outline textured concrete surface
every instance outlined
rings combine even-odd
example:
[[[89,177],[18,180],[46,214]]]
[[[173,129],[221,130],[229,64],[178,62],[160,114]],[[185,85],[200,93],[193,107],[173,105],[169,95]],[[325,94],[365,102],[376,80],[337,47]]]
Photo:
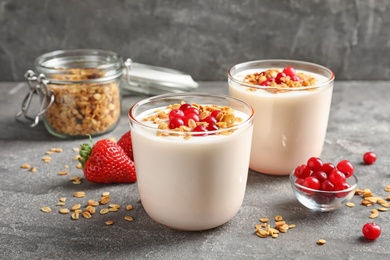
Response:
[[[243,206],[233,220],[218,228],[201,232],[187,232],[175,231],[156,223],[149,218],[139,202],[139,196],[136,184],[128,185],[96,185],[84,180],[77,186],[69,181],[70,177],[83,176],[73,159],[75,152],[71,149],[88,140],[60,140],[49,135],[42,125],[32,129],[15,122],[14,117],[27,90],[24,83],[0,83],[0,203],[1,207],[0,226],[0,258],[7,259],[203,259],[389,259],[390,217],[389,212],[381,212],[375,221],[381,225],[383,232],[380,238],[370,243],[361,236],[361,227],[369,221],[370,209],[360,205],[361,198],[356,196],[351,200],[356,204],[355,208],[344,207],[331,213],[315,213],[305,208],[295,199],[287,177],[273,177],[249,171],[249,177]],[[390,144],[390,82],[336,82],[327,136],[322,158],[333,162],[347,158],[356,166],[356,174],[360,181],[359,188],[370,188],[376,195],[384,197],[390,194],[384,191],[384,187],[390,184],[389,172],[390,168],[389,150]],[[66,205],[70,207],[76,203],[85,204],[88,199],[98,199],[103,191],[110,191],[112,202],[123,205],[132,204],[135,208],[128,213],[122,208],[119,212],[102,215],[97,214],[90,219],[71,220],[69,215],[58,214],[56,204],[60,197],[67,197]],[[288,222],[298,226],[275,239],[269,238],[263,239],[254,235],[254,227],[260,217],[274,218],[279,213]],[[118,139],[128,128],[126,113],[132,104],[143,97],[125,96],[121,121],[114,131],[101,137],[114,137]],[[227,93],[227,82],[200,82],[200,90],[216,93]],[[374,165],[366,166],[361,164],[363,152],[373,150],[378,154],[378,160]],[[53,154],[51,163],[43,163],[41,159],[46,151],[54,147],[63,148],[63,153]],[[29,163],[38,168],[38,172],[30,172],[19,167],[24,163]],[[85,198],[79,199],[72,197],[73,192],[81,190],[87,193]],[[65,169],[65,165],[70,165],[68,176],[58,176],[58,172]],[[54,210],[48,214],[41,212],[40,208],[46,205]],[[123,219],[125,215],[134,216],[134,222],[128,222]],[[315,242],[321,238],[328,242],[320,247]],[[103,223],[107,220],[115,221],[114,225],[108,227]]]
[[[151,0],[86,0],[82,1],[42,0],[27,1],[21,0],[0,0],[0,81],[21,81],[26,70],[32,69],[35,58],[47,52],[60,49],[87,48],[96,48],[112,50],[141,63],[156,65],[182,70],[190,74],[199,81],[225,80],[226,71],[235,64],[250,60],[270,58],[279,58],[305,60],[321,64],[334,70],[338,80],[390,80],[390,29],[390,0],[283,0],[279,1],[269,0],[258,1],[254,0],[233,1],[215,0],[186,1],[174,0],[157,1]]]

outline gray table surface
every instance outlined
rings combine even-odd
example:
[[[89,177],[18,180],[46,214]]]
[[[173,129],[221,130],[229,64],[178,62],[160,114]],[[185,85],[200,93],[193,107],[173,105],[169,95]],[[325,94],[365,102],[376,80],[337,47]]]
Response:
[[[242,208],[232,220],[223,226],[211,230],[199,232],[185,232],[172,230],[151,220],[142,208],[136,184],[106,185],[92,184],[85,180],[79,185],[72,184],[69,178],[82,175],[73,158],[76,153],[71,149],[88,140],[61,140],[49,135],[42,124],[33,129],[15,122],[14,117],[27,90],[26,83],[4,82],[0,84],[0,206],[0,258],[5,259],[213,259],[365,259],[390,259],[390,216],[388,212],[381,212],[375,221],[382,226],[382,234],[379,239],[369,242],[362,237],[361,228],[369,219],[371,208],[360,205],[361,198],[357,195],[351,200],[357,205],[353,208],[344,207],[331,213],[316,213],[305,208],[295,199],[287,177],[269,176],[249,171],[249,175],[246,194]],[[390,194],[384,191],[385,186],[390,184],[390,161],[389,157],[390,137],[390,82],[336,82],[333,96],[327,136],[322,156],[323,160],[335,162],[341,159],[348,159],[354,163],[359,181],[359,188],[370,188],[376,195],[384,197]],[[85,205],[88,199],[99,199],[103,191],[110,191],[112,203],[123,205],[118,212],[105,215],[96,214],[90,219],[71,220],[70,215],[59,214],[56,204],[60,197],[66,197],[68,207],[78,203]],[[292,229],[275,239],[256,237],[253,226],[258,223],[260,217],[273,218],[281,214],[287,222],[296,224],[296,228]],[[125,95],[123,99],[122,117],[118,126],[112,132],[94,139],[113,137],[117,139],[128,130],[127,112],[131,105],[145,97]],[[200,82],[199,92],[227,93],[227,82]],[[368,166],[361,164],[363,153],[371,149],[377,153],[378,159],[374,165]],[[51,163],[44,163],[41,159],[50,148],[62,148],[63,152],[53,154]],[[25,162],[37,167],[37,172],[30,172],[20,167]],[[71,196],[76,191],[85,191],[87,195],[82,199]],[[63,170],[69,165],[69,175],[59,177],[58,172]],[[40,212],[41,206],[51,206],[52,213]],[[126,212],[123,206],[131,203],[135,209]],[[316,244],[317,239],[325,239],[327,243],[321,246]],[[135,221],[129,222],[123,219],[125,215],[131,215]],[[107,226],[105,220],[113,220],[115,225]]]

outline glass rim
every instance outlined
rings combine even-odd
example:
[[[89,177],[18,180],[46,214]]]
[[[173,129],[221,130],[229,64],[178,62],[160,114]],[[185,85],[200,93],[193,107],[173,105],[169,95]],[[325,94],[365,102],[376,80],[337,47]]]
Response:
[[[295,182],[297,178],[296,177],[294,174],[294,172],[293,170],[290,174],[290,180],[291,182],[295,187],[303,190],[306,191],[314,192],[320,194],[331,194],[331,195],[343,193],[348,192],[350,192],[356,188],[358,184],[358,178],[354,174],[350,177],[353,178],[354,182],[349,188],[343,190],[331,191],[317,190],[306,187],[299,184]]]
[[[211,131],[206,131],[207,135],[216,134],[244,127],[249,124],[253,122],[255,112],[252,106],[239,99],[225,95],[207,93],[197,92],[192,92],[190,93],[169,93],[155,96],[141,100],[136,103],[129,109],[128,116],[131,121],[137,125],[144,128],[155,131],[159,131],[160,133],[164,133],[176,136],[201,136],[204,132],[182,132],[176,131],[169,129],[159,129],[149,125],[145,124],[141,121],[137,120],[134,114],[135,110],[143,105],[150,103],[154,101],[163,100],[168,98],[173,99],[181,97],[199,98],[203,97],[208,98],[215,98],[234,101],[246,107],[250,113],[247,118],[238,124],[229,127]]]
[[[326,67],[315,63],[297,60],[281,59],[266,59],[264,60],[254,60],[240,63],[233,66],[228,70],[227,74],[229,79],[236,83],[246,87],[251,88],[266,90],[279,90],[298,91],[314,89],[320,88],[328,85],[334,81],[335,77],[333,71]],[[326,81],[319,84],[316,84],[312,86],[289,88],[291,87],[283,87],[275,86],[277,87],[267,86],[263,86],[251,84],[246,83],[234,77],[232,73],[233,69],[246,68],[246,67],[255,69],[254,65],[263,63],[270,63],[269,69],[278,66],[277,64],[282,67],[284,66],[301,65],[313,68],[324,71],[330,74]]]
[[[51,83],[63,84],[72,83],[81,83],[86,82],[90,83],[108,81],[122,76],[124,66],[122,57],[117,53],[112,51],[97,49],[72,49],[68,50],[56,50],[43,54],[36,58],[34,63],[35,67],[39,73],[43,73],[50,82]],[[93,62],[98,65],[94,67],[85,67],[85,69],[97,69],[105,73],[104,76],[85,80],[60,80],[52,78],[51,75],[58,74],[66,75],[67,69],[81,69],[84,67],[76,67],[66,66],[67,63],[71,63],[74,62],[81,63]]]

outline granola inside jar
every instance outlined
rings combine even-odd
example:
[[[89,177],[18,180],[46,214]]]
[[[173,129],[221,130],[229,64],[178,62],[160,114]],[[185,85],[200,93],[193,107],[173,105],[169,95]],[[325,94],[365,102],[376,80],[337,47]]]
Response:
[[[120,117],[121,107],[121,99],[120,86],[123,70],[123,60],[117,53],[108,51],[88,49],[80,50],[61,50],[47,53],[37,58],[35,62],[35,69],[37,74],[44,75],[46,82],[47,93],[54,94],[54,98],[51,103],[47,108],[43,116],[43,121],[48,131],[55,136],[63,138],[78,137],[89,135],[93,136],[106,133],[114,129],[118,122]]]

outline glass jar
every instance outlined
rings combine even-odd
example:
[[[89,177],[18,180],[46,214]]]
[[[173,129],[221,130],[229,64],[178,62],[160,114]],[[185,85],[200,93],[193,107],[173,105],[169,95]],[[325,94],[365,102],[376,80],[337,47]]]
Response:
[[[44,124],[49,132],[55,136],[63,138],[79,137],[89,135],[93,136],[103,134],[113,130],[119,121],[121,110],[121,98],[120,87],[124,64],[121,56],[114,52],[101,50],[86,49],[78,50],[60,50],[41,55],[35,61],[35,72],[29,70],[25,75],[30,84],[30,93],[39,94],[41,99],[41,107],[37,116],[33,120],[32,126],[36,125],[42,114]],[[24,103],[28,103],[31,98],[26,97]],[[23,104],[21,114],[25,105],[30,104]]]

